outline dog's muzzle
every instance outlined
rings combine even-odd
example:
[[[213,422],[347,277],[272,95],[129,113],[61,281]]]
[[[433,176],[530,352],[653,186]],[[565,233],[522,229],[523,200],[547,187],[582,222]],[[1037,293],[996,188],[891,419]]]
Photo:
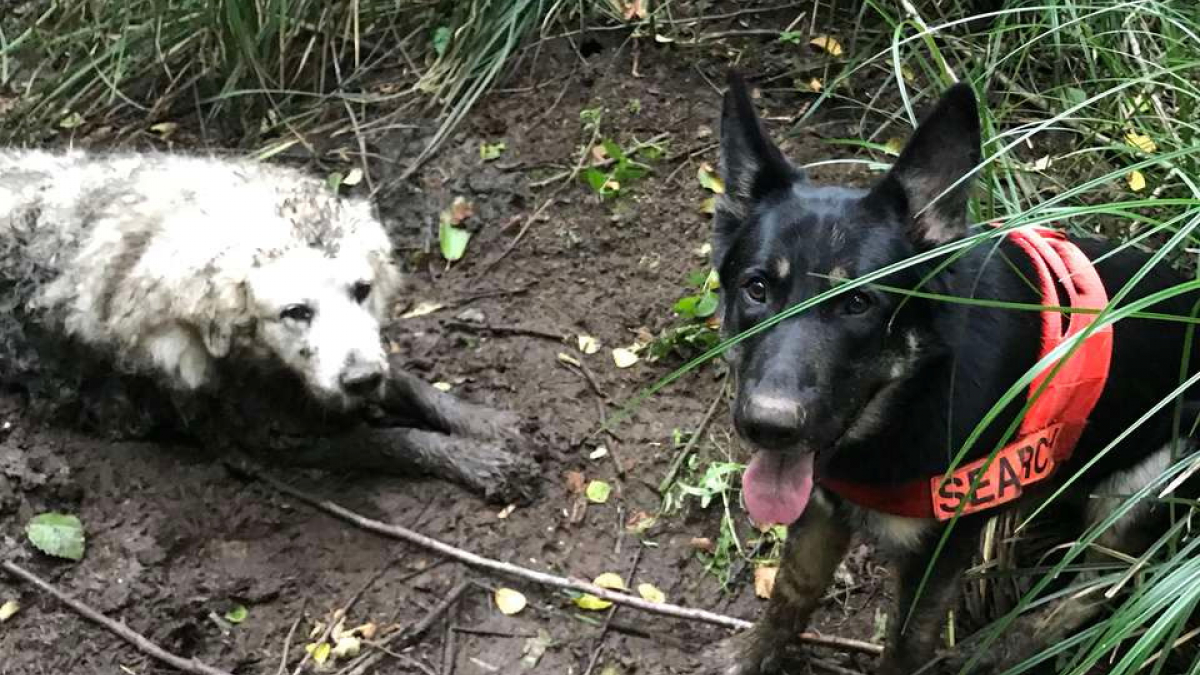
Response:
[[[383,382],[384,372],[381,367],[370,365],[350,366],[339,376],[339,385],[347,395],[359,397],[370,396],[379,390]]]

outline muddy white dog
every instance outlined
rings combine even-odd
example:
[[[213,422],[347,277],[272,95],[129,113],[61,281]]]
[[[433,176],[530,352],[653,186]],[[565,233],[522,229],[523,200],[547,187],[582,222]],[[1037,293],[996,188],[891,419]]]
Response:
[[[466,483],[496,497],[509,498],[527,482],[530,463],[505,451],[502,437],[516,435],[514,418],[447,397],[400,370],[383,348],[380,332],[401,287],[390,240],[368,201],[340,198],[321,180],[291,169],[247,161],[160,154],[103,155],[0,150],[0,382],[28,394],[33,411],[118,436],[137,437],[163,432],[184,433],[211,444],[287,450],[293,462],[426,470]],[[394,426],[400,414],[410,426]]]

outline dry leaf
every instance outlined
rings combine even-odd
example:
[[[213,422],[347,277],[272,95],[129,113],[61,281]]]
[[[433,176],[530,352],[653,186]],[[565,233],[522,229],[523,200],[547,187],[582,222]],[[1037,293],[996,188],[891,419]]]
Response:
[[[526,597],[521,593],[515,590],[507,588],[500,588],[495,591],[494,598],[495,603],[499,610],[504,614],[510,616],[520,613],[527,605]]]
[[[634,19],[644,19],[648,16],[642,0],[632,0],[632,2],[626,4],[623,12],[623,16],[626,21],[630,21]]]
[[[832,56],[837,57],[842,56],[843,50],[838,40],[830,36],[819,36],[810,40],[809,44],[825,51]]]
[[[903,79],[907,82],[913,82],[915,79],[915,73],[910,67],[906,66],[901,66],[901,72]]]
[[[689,542],[691,547],[698,550],[710,552],[716,549],[711,539],[704,537],[694,537]]]
[[[893,137],[888,139],[885,143],[885,150],[890,154],[899,156],[904,146],[904,143],[901,139]]]
[[[1140,134],[1136,131],[1131,131],[1126,134],[1125,138],[1128,143],[1138,149],[1148,154],[1156,152],[1157,146],[1153,139],[1144,134]]]
[[[0,605],[0,623],[5,622],[17,613],[20,609],[18,602],[11,599]]]
[[[559,361],[578,368],[581,367],[580,361],[571,355],[559,351],[556,355],[556,357]]]
[[[716,197],[708,197],[701,202],[699,209],[701,213],[711,215],[715,213],[716,207]]]
[[[811,91],[818,93],[822,91],[823,85],[821,79],[817,78],[813,78],[809,81],[808,85]]]
[[[452,385],[447,382],[435,382],[432,386],[436,389],[443,392],[447,392],[452,389]]]
[[[378,631],[378,626],[372,622],[368,622],[352,629],[351,633],[356,634],[367,640],[372,640]]]
[[[418,305],[401,316],[400,319],[409,319],[427,315],[444,308],[444,304],[428,301],[421,301]]]
[[[515,503],[507,506],[496,514],[498,519],[505,519],[513,513],[517,507]]]
[[[641,597],[649,601],[657,603],[665,603],[666,599],[665,595],[659,588],[647,583],[642,583],[637,586],[637,591]]]
[[[697,177],[701,187],[716,194],[725,194],[725,187],[723,181],[717,172],[708,162],[702,163],[697,173]]]
[[[637,511],[628,518],[625,525],[627,531],[638,534],[645,532],[657,522],[657,518],[644,511]]]
[[[1046,155],[1034,161],[1033,166],[1034,170],[1039,171],[1044,171],[1048,169],[1051,165],[1051,161],[1050,156]]]
[[[592,145],[591,153],[594,163],[601,163],[608,159],[608,153],[602,145],[598,144],[593,146]]]
[[[612,350],[612,355],[615,365],[619,368],[627,368],[637,363],[640,357],[631,349],[627,348],[616,348]]]
[[[363,173],[362,169],[357,167],[350,170],[341,181],[343,185],[354,186],[361,182],[363,177]]]
[[[599,341],[594,337],[582,334],[577,336],[577,342],[579,350],[585,354],[589,355],[597,353],[600,347]]]
[[[712,244],[707,242],[702,245],[696,250],[696,255],[701,258],[707,258],[711,255],[712,251]]]
[[[329,643],[323,642],[319,644],[311,643],[305,646],[306,651],[310,654],[313,661],[320,665],[324,664],[328,659],[332,650],[332,647]]]
[[[568,489],[571,493],[580,494],[584,492],[586,481],[583,473],[576,471],[568,471],[566,474],[566,480]]]
[[[596,460],[604,457],[608,455],[608,450],[606,446],[600,445],[593,451],[589,455],[589,459]]]
[[[754,586],[756,595],[761,598],[765,599],[769,599],[772,595],[775,582],[778,571],[778,567],[770,567],[764,566],[755,569],[754,578]]]
[[[596,586],[603,588],[617,590],[625,590],[626,587],[623,580],[618,573],[608,572],[602,574],[595,578],[593,582]]]
[[[1134,170],[1128,174],[1127,179],[1128,184],[1131,190],[1138,192],[1144,190],[1146,186],[1146,181],[1144,176],[1140,171]]]
[[[449,220],[452,224],[457,225],[474,215],[474,205],[463,197],[459,196],[454,198],[449,211]]]
[[[176,132],[178,128],[178,124],[174,122],[160,122],[149,127],[150,131],[159,134],[162,138],[167,139]]]
[[[358,638],[351,635],[344,635],[337,640],[336,645],[332,648],[331,653],[336,659],[343,659],[352,658],[358,655],[361,649],[361,642]]]
[[[584,594],[574,599],[576,605],[583,609],[590,610],[602,610],[612,606],[613,602],[601,599],[591,594]]]

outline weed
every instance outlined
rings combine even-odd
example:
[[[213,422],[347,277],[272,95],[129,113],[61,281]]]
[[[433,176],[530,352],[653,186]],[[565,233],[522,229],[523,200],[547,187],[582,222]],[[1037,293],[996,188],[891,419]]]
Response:
[[[679,319],[679,323],[664,330],[649,346],[650,361],[664,358],[671,354],[687,358],[711,349],[720,342],[719,331],[719,320],[715,313],[719,302],[718,293],[719,281],[715,270],[699,270],[687,275],[687,285],[699,291],[682,297],[674,304],[673,309]]]

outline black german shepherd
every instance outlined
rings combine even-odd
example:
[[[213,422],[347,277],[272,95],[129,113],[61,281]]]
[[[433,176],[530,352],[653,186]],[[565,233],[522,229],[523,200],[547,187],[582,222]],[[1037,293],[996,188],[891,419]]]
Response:
[[[784,562],[766,613],[753,629],[722,644],[713,661],[716,672],[743,675],[780,672],[785,648],[808,621],[857,529],[872,534],[896,566],[898,611],[892,612],[887,647],[878,673],[903,674],[917,670],[935,655],[947,610],[956,599],[959,582],[976,549],[981,527],[997,508],[959,517],[922,593],[916,592],[948,521],[898,516],[837,494],[828,486],[841,482],[881,491],[942,475],[980,420],[1039,359],[1043,320],[1040,312],[998,309],[895,293],[895,289],[1041,305],[1035,263],[1008,237],[983,240],[951,263],[939,256],[834,297],[737,343],[726,355],[738,383],[732,417],[738,432],[756,451],[744,478],[743,499],[755,520],[789,524]],[[970,235],[968,208],[969,177],[981,163],[980,126],[974,93],[965,83],[951,87],[919,126],[891,170],[869,189],[814,185],[765,134],[743,81],[732,73],[721,119],[721,170],[727,190],[716,211],[713,251],[721,282],[723,331],[735,335],[831,287]],[[1028,486],[1002,509],[1036,504],[1180,384],[1187,324],[1139,318],[1119,321],[1112,328],[1111,364],[1106,385],[1069,460],[1047,479]],[[1095,463],[1054,506],[1054,518],[1076,535],[1114,504],[1113,495],[1128,495],[1159,475],[1171,462],[1174,405],[1166,405]],[[1027,655],[1076,631],[1100,609],[1091,595],[1021,618],[992,652],[992,667]],[[1148,255],[1100,241],[1070,237],[1096,268],[1110,298],[1148,261]],[[1104,545],[1133,552],[1155,539],[1148,519],[1162,519],[1167,509],[1149,498],[1101,538]],[[1026,394],[1013,401],[972,447],[963,463],[984,458],[998,447],[1026,401]],[[1126,297],[1126,302],[1185,281],[1165,264],[1152,269]],[[1154,305],[1146,311],[1192,316],[1198,297],[1189,293]],[[1200,360],[1193,354],[1184,373],[1194,373]]]

